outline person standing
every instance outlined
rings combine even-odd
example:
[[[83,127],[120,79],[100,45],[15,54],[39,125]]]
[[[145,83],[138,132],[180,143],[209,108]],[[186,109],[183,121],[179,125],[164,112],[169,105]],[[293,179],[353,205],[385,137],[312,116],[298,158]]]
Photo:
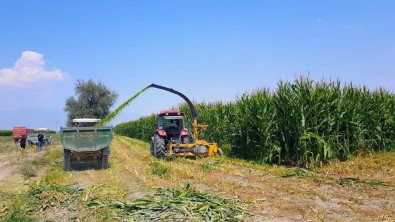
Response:
[[[39,133],[38,136],[38,151],[41,151],[42,149],[42,148],[44,141],[44,134],[43,133]]]

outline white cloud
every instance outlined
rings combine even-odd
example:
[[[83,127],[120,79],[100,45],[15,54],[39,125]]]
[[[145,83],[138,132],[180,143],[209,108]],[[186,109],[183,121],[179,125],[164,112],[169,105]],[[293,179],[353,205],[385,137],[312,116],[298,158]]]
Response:
[[[43,54],[38,53],[33,51],[24,51],[21,56],[16,62],[13,68],[6,68],[0,69],[0,85],[7,86],[25,86],[34,83],[45,81],[60,81],[64,79],[65,74],[61,70],[57,69],[51,70],[52,71],[45,70],[45,65],[44,58]]]

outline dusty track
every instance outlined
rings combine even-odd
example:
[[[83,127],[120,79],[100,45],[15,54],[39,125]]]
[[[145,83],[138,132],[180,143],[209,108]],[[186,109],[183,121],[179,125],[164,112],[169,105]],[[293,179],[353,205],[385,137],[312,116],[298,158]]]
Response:
[[[19,144],[5,144],[3,148],[3,152],[0,152],[0,181],[4,180],[13,175],[21,166],[24,162],[35,159],[43,155],[43,152],[37,152],[34,147],[30,146],[29,146],[25,149],[23,153],[20,151]]]

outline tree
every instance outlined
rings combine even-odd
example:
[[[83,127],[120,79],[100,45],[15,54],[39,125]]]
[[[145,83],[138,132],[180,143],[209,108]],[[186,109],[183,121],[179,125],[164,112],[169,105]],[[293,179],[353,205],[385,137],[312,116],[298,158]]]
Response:
[[[110,109],[114,104],[118,96],[116,92],[109,89],[101,83],[95,83],[91,78],[86,82],[82,80],[77,80],[75,87],[75,96],[77,96],[76,100],[74,96],[67,98],[64,110],[68,113],[67,118],[67,125],[72,127],[72,120],[75,118],[94,118],[101,119],[110,113]]]

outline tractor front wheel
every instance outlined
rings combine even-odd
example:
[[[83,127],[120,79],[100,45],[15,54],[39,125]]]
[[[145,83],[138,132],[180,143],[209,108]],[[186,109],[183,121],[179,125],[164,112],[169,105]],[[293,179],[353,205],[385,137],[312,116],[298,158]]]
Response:
[[[191,144],[193,142],[193,138],[190,136],[183,136],[181,139],[182,144]]]
[[[153,142],[153,154],[154,156],[159,158],[164,156],[166,151],[165,148],[165,142],[164,138],[163,138],[156,134],[154,137]]]

